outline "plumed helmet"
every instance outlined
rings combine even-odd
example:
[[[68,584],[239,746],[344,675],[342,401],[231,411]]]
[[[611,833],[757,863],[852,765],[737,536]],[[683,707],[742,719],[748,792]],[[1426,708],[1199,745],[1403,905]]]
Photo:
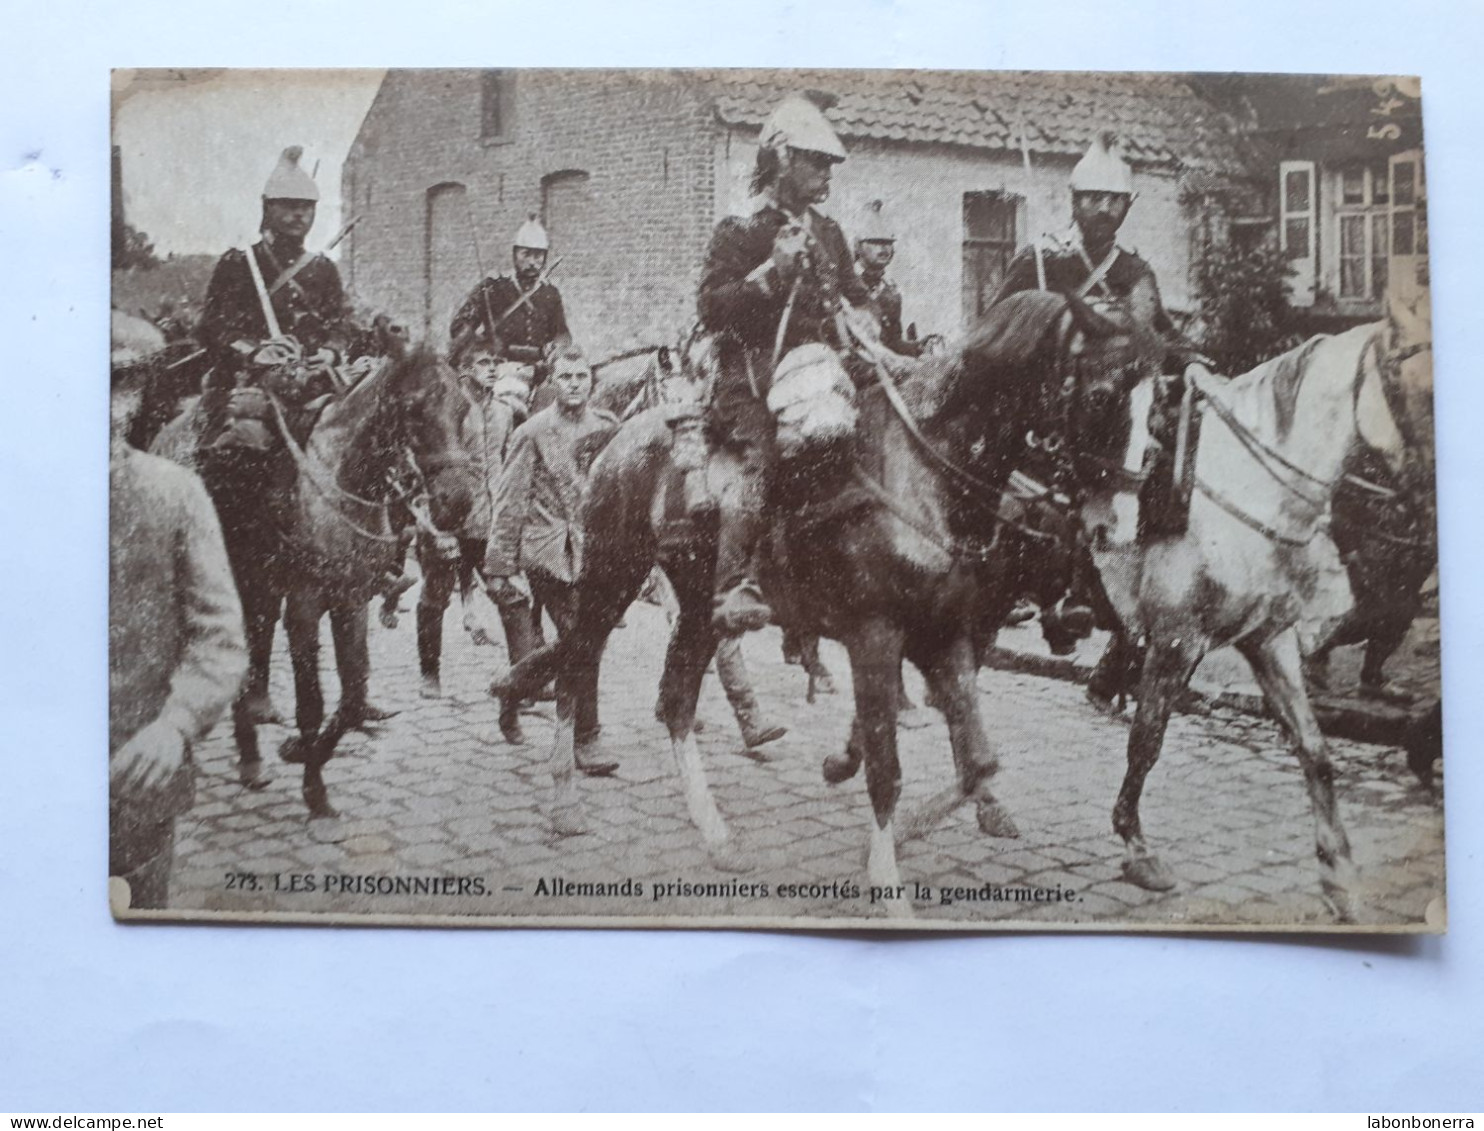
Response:
[[[1073,169],[1070,180],[1070,188],[1075,192],[1085,191],[1118,193],[1130,196],[1134,194],[1132,169],[1128,164],[1112,150],[1115,140],[1114,134],[1104,132],[1095,139],[1085,154]]]
[[[535,213],[531,213],[516,232],[513,241],[513,247],[545,251],[549,250],[549,238],[546,231],[539,221]]]
[[[846,152],[838,136],[816,103],[803,95],[788,95],[772,112],[763,124],[759,139],[760,147],[781,153],[787,148],[805,150],[822,154],[838,162],[846,159]]]
[[[854,235],[857,241],[893,241],[897,238],[890,213],[881,199],[867,201],[860,214]]]
[[[320,198],[319,189],[310,175],[299,165],[304,150],[299,146],[289,146],[283,151],[277,164],[265,184],[262,195],[264,200],[293,200],[317,202]]]

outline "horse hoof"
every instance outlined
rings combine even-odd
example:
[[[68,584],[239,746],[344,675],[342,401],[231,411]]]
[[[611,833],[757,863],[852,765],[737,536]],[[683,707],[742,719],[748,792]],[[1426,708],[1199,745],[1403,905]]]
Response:
[[[245,722],[252,726],[263,726],[268,725],[281,726],[286,725],[283,716],[265,693],[264,695],[250,697],[242,704],[242,715]]]
[[[1178,885],[1174,874],[1168,870],[1155,855],[1143,855],[1129,859],[1125,859],[1122,870],[1123,877],[1126,881],[1146,890],[1161,892],[1172,890]]]
[[[858,772],[861,760],[857,757],[852,756],[848,753],[827,756],[823,761],[822,770],[824,780],[829,784],[840,784],[852,778]]]
[[[240,785],[254,792],[261,791],[271,784],[272,778],[266,772],[260,759],[238,763],[238,778]]]
[[[396,610],[382,609],[378,615],[378,620],[382,627],[389,630],[393,630],[397,628],[399,624],[399,618]]]
[[[731,874],[744,874],[753,871],[757,864],[747,855],[741,851],[733,841],[728,840],[716,845],[708,847],[708,857],[712,866],[719,871]]]
[[[814,690],[819,694],[833,695],[837,693],[837,689],[832,676],[828,672],[815,676]]]
[[[279,746],[279,759],[287,764],[302,765],[308,761],[310,743],[303,735],[290,737]]]
[[[1085,696],[1087,703],[1100,714],[1112,720],[1126,723],[1130,721],[1127,715],[1114,698],[1106,697],[1089,686]]]
[[[932,725],[934,721],[932,712],[924,707],[914,706],[898,713],[897,722],[899,728],[911,730],[923,729]]]
[[[987,835],[1007,839],[1016,839],[1020,837],[1020,830],[1008,813],[997,801],[981,801],[977,803],[977,822],[981,831]]]
[[[422,680],[419,694],[422,699],[439,699],[443,697],[440,679],[435,676],[425,676]]]

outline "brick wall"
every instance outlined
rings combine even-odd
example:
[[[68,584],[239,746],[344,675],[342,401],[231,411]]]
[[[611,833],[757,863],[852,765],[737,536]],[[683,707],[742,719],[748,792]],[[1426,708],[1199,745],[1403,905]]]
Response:
[[[456,293],[467,293],[476,280],[475,239],[486,270],[510,271],[510,239],[524,217],[543,208],[543,178],[585,171],[557,190],[567,231],[552,230],[552,257],[564,260],[552,279],[562,292],[575,338],[596,358],[637,343],[674,341],[693,318],[697,278],[711,226],[715,119],[699,91],[662,73],[515,71],[507,91],[505,140],[481,141],[481,73],[477,71],[389,72],[349,155],[345,178],[345,209],[364,217],[346,253],[349,283],[358,304],[390,313],[421,331],[428,317],[429,267],[468,275]],[[449,309],[432,310],[434,340],[446,339]],[[463,202],[441,190],[430,214],[429,192],[447,185],[463,185]],[[436,297],[449,288],[434,285],[435,308],[448,305]],[[472,235],[459,239],[460,216]],[[429,233],[429,214],[441,228]]]

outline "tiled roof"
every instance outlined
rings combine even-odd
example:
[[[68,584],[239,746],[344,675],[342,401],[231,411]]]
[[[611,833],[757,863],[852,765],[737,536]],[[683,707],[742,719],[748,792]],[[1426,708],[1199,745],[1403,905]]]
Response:
[[[703,76],[714,92],[718,117],[728,125],[759,126],[784,94],[813,90],[826,92],[838,100],[826,114],[844,138],[946,145],[1019,152],[1022,127],[1032,153],[1079,156],[1100,130],[1114,131],[1121,152],[1134,164],[1198,168],[1234,168],[1237,160],[1231,123],[1217,108],[1198,97],[1177,75],[1118,73],[856,71],[712,71]]]

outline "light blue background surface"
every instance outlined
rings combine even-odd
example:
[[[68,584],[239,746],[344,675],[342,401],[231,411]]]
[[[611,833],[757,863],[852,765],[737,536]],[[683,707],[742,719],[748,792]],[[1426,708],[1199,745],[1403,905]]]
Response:
[[[1481,612],[1479,498],[1484,486],[1481,200],[1481,9],[1470,3],[1008,3],[648,4],[642,17],[608,4],[282,3],[224,6],[134,3],[128,16],[68,2],[8,6],[0,87],[0,366],[0,909],[0,1111],[600,1108],[1047,1108],[1463,1110],[1483,1104],[1480,877]],[[176,65],[750,65],[1422,73],[1424,81],[1435,306],[1447,700],[1451,935],[1413,941],[1039,937],[883,940],[770,934],[117,928],[105,902],[106,329],[109,66]]]

